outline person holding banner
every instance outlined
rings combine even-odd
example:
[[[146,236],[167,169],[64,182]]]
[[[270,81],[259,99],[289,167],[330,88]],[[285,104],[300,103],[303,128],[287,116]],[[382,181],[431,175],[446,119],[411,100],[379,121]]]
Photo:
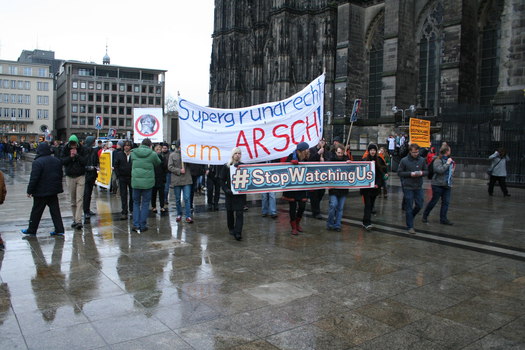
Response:
[[[247,199],[246,194],[234,195],[231,189],[230,167],[235,166],[236,167],[242,163],[240,162],[242,155],[241,149],[237,147],[232,149],[230,161],[222,168],[221,175],[221,186],[225,194],[225,202],[227,214],[227,224],[229,231],[234,237],[238,241],[242,240],[242,236],[244,209]]]
[[[186,222],[192,225],[193,221],[191,214],[190,193],[192,189],[192,178],[189,170],[183,162],[181,156],[180,141],[174,141],[175,149],[169,156],[168,165],[168,170],[172,173],[171,180],[171,185],[174,191],[175,201],[177,213],[176,222],[180,222],[182,219],[181,192],[182,193],[185,207]]]
[[[326,189],[323,188],[310,191],[308,193],[310,200],[311,209],[312,213],[312,217],[318,219],[323,219],[320,208],[320,205]],[[309,149],[309,162],[325,162],[325,151],[326,141],[322,137],[317,145]]]
[[[297,191],[284,191],[282,198],[289,202],[289,210],[291,229],[292,227],[291,235],[298,235],[298,232],[304,232],[300,224],[305,208],[308,195],[306,190],[301,190]],[[305,142],[301,142],[296,146],[296,150],[288,156],[287,161],[292,163],[293,165],[297,165],[301,162],[307,161],[309,157],[309,145]]]
[[[330,188],[329,191],[329,210],[327,224],[327,230],[335,230],[339,232],[341,231],[341,223],[345,201],[347,195],[349,191],[347,188]],[[335,158],[330,161],[337,162],[345,162],[349,161],[348,157],[345,154],[344,146],[341,144],[336,147],[335,154]]]
[[[375,201],[383,186],[385,181],[388,176],[386,163],[378,154],[378,149],[376,144],[370,144],[367,149],[367,155],[363,157],[363,161],[371,161],[375,162],[375,188],[366,188],[360,189],[360,193],[363,197],[365,205],[363,218],[362,222],[362,226],[368,231],[373,228],[371,220],[371,217],[375,203]]]

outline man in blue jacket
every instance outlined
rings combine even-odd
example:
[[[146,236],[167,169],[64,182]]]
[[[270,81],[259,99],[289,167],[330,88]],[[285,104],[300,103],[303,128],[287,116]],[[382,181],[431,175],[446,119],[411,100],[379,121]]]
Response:
[[[422,188],[424,176],[427,176],[428,172],[428,168],[425,159],[419,155],[419,145],[414,143],[409,146],[409,154],[401,159],[398,169],[398,174],[403,184],[404,199],[405,203],[406,222],[408,233],[415,234],[416,232],[414,228],[414,218],[423,206],[424,200],[423,190]]]
[[[54,231],[49,234],[61,237],[64,233],[64,228],[62,220],[58,198],[58,194],[63,192],[62,180],[63,176],[62,165],[61,160],[51,155],[52,153],[51,149],[47,142],[41,142],[37,148],[37,155],[32,164],[32,168],[29,183],[27,189],[27,196],[33,199],[33,207],[30,215],[29,226],[27,229],[23,229],[22,233],[35,236],[45,207],[48,206],[54,226]]]

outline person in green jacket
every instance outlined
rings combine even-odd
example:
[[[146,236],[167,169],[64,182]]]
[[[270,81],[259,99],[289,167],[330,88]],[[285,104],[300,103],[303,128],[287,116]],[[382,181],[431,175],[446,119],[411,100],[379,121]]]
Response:
[[[155,178],[154,169],[156,165],[160,164],[160,160],[156,153],[151,149],[152,141],[147,138],[142,141],[141,146],[132,150],[131,154],[132,166],[131,186],[133,190],[133,226],[132,230],[136,232],[143,232],[148,230],[147,224],[147,220],[149,208],[149,204],[151,200],[152,190],[155,184]]]

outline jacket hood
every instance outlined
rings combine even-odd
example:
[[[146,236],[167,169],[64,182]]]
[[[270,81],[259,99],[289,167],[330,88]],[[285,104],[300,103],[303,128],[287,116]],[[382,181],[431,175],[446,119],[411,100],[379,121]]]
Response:
[[[142,158],[146,158],[153,152],[155,152],[152,149],[144,145],[142,145],[137,148],[133,149],[132,151],[137,157]]]
[[[76,142],[78,145],[79,141],[79,140],[77,136],[73,134],[74,135],[71,135],[68,141],[71,142]]]
[[[89,148],[93,147],[95,141],[95,137],[93,136],[88,136],[87,138],[86,136],[85,142],[85,146]],[[70,139],[71,141],[71,138]]]
[[[48,143],[47,142],[43,142],[39,144],[37,148],[37,156],[44,156],[51,155],[52,153],[51,149]]]

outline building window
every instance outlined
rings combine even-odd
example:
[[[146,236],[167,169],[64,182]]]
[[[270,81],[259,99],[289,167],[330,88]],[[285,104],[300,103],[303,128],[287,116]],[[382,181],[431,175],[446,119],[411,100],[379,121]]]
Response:
[[[82,101],[86,101],[86,93],[80,93],[80,100]]]
[[[31,110],[30,109],[26,109],[24,110],[25,112],[25,117],[26,119],[30,119],[31,115],[30,111],[31,113]]]
[[[132,96],[126,96],[126,103],[131,104],[132,102]]]
[[[88,85],[88,89],[93,90],[94,88],[94,83],[93,82],[89,82]]]
[[[112,86],[112,91],[117,91],[117,84],[113,83]]]
[[[157,106],[161,106],[161,99],[160,97],[156,97],[155,99],[155,103]]]
[[[83,68],[79,68],[78,71],[78,75],[83,76],[92,76],[94,75],[94,71],[93,69]]]
[[[17,95],[18,104],[23,104],[24,102],[24,95]]]
[[[149,88],[148,89],[150,94],[153,94],[154,92],[154,86],[149,86]]]
[[[86,89],[86,82],[80,82],[80,88],[82,89]]]
[[[96,102],[101,102],[102,100],[102,95],[100,94],[96,94]]]
[[[120,127],[124,127],[124,120],[123,118],[119,118],[118,122],[119,126]]]
[[[17,81],[17,89],[22,90],[24,89],[24,82],[22,81]]]
[[[131,107],[127,107],[126,110],[126,115],[131,115],[132,113],[132,108]]]
[[[104,102],[109,103],[109,100],[110,98],[108,94],[105,94],[104,97]]]
[[[161,88],[162,87],[158,86],[156,88],[156,94],[161,94]]]
[[[9,87],[9,80],[5,79],[7,80],[3,80],[3,85],[2,85],[4,89],[8,89]]]
[[[103,114],[105,114],[105,115],[109,114],[109,108],[108,106],[104,106],[103,109]]]
[[[77,101],[78,99],[78,93],[72,93],[72,99],[73,101]]]
[[[78,118],[77,116],[73,116],[72,115],[71,120],[72,125],[77,125],[78,123]]]
[[[127,92],[132,92],[132,85],[131,84],[127,84]]]
[[[97,83],[96,85],[96,89],[99,90],[103,89],[102,88],[102,83]]]
[[[39,68],[39,71],[38,76],[41,77],[47,77],[47,69],[45,68]]]
[[[28,76],[32,76],[32,68],[30,67],[24,67],[23,75]]]
[[[134,92],[139,93],[140,91],[140,85],[134,85]]]
[[[49,83],[47,82],[37,82],[37,90],[40,91],[49,91]]]
[[[29,81],[25,81],[24,84],[25,90],[30,90],[31,88],[31,82]]]
[[[16,66],[9,66],[9,74],[12,75],[18,75],[18,67]]]
[[[117,95],[112,95],[111,97],[111,101],[112,103],[116,103],[117,101]]]
[[[439,67],[441,60],[440,54],[442,45],[441,30],[444,9],[440,1],[427,18],[423,26],[422,35],[419,45],[419,70],[418,93],[418,101],[421,106],[426,109],[430,115],[437,115],[439,106],[440,72]]]
[[[88,116],[87,121],[88,126],[93,126],[94,124],[94,119],[93,117],[89,117]]]
[[[73,81],[72,84],[72,88],[74,88],[74,89],[78,88],[78,82],[77,81]]]
[[[72,105],[72,112],[74,113],[78,113],[78,105]]]
[[[104,83],[104,90],[109,91],[110,89],[110,84],[108,83]]]
[[[11,80],[11,89],[16,89],[16,80]]]
[[[85,125],[86,123],[86,117],[82,117],[82,115],[79,119],[79,124],[81,125]]]
[[[99,105],[97,105],[95,109],[97,114],[103,113],[102,112],[102,107]]]
[[[117,118],[111,118],[111,126],[117,126]]]
[[[125,84],[119,84],[119,91],[124,92],[125,90]]]
[[[153,97],[149,97],[148,99],[148,103],[149,105],[153,105],[154,100]]]
[[[80,105],[80,113],[85,113],[86,111],[86,106],[84,105]]]
[[[119,102],[120,104],[124,104],[124,95],[119,95]]]
[[[18,109],[18,118],[21,119],[24,117],[24,109]]]
[[[31,96],[29,95],[25,95],[25,104],[31,104]]]
[[[88,101],[93,102],[94,100],[94,95],[93,93],[89,93],[88,96]]]
[[[131,119],[126,119],[126,127],[131,127]]]
[[[115,105],[114,107],[113,105],[111,108],[111,114],[113,115],[117,114],[116,109]]]

